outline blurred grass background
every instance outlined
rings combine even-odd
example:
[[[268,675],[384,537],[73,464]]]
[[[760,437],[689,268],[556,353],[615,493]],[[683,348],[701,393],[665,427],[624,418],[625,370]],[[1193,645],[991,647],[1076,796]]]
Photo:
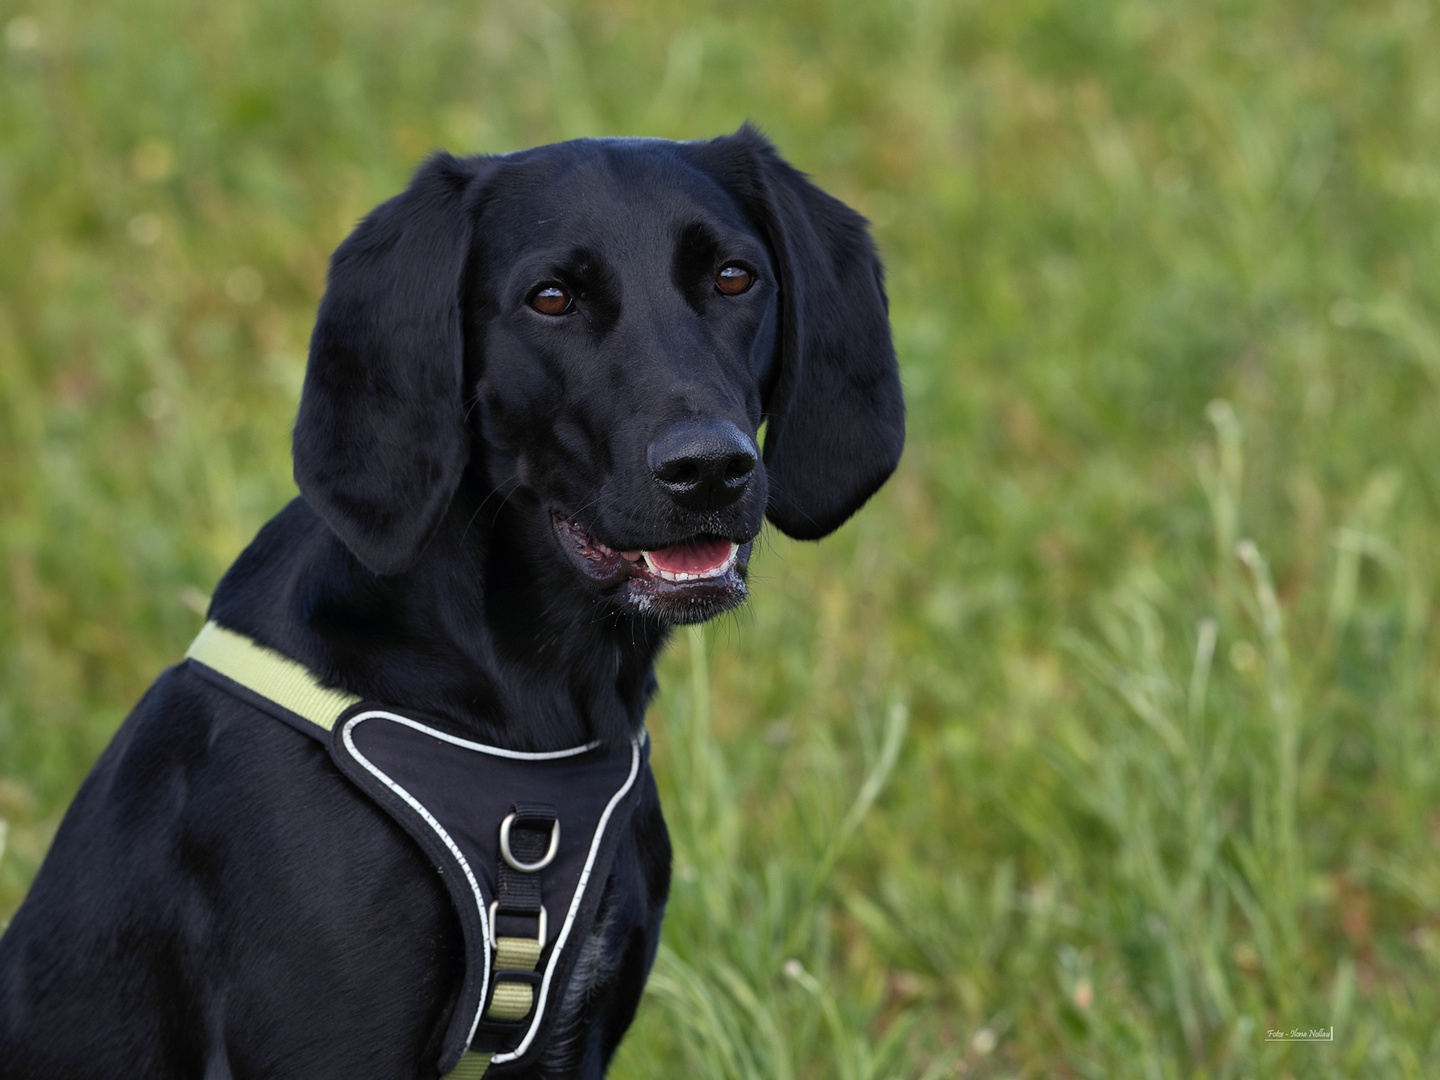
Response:
[[[912,413],[902,470],[855,522],[819,546],[772,538],[756,559],[748,612],[675,641],[651,724],[678,860],[662,958],[614,1076],[876,1080],[892,1077],[1435,1077],[1440,1072],[1440,666],[1435,629],[1440,519],[1440,10],[1421,0],[1044,0],[491,3],[254,0],[245,4],[0,0],[0,920],[15,909],[77,784],[133,701],[198,629],[208,591],[254,530],[292,494],[287,443],[327,256],[363,212],[398,189],[428,149],[498,152],[585,134],[710,137],[753,117],[799,167],[870,217],[889,266],[893,317]],[[1267,1028],[1333,1028],[1330,1044],[1266,1043]]]

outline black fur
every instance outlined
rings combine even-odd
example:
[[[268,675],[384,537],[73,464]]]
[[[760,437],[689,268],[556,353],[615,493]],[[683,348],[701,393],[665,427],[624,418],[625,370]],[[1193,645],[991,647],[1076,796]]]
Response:
[[[707,143],[586,139],[493,158],[432,157],[405,192],[373,211],[336,252],[317,322],[293,444],[299,497],[266,525],[217,586],[210,617],[308,665],[326,682],[518,750],[625,739],[639,728],[654,685],[652,662],[673,623],[703,620],[744,600],[745,559],[765,516],[789,535],[813,539],[836,529],[892,472],[903,444],[903,410],[878,261],[861,218],[808,183],[749,127]],[[78,794],[29,895],[0,942],[0,1079],[149,1077],[430,1078],[459,983],[459,927],[442,885],[413,843],[341,777],[321,746],[204,682],[184,663],[164,673],[128,718]],[[669,882],[670,848],[653,783],[647,783],[544,1059],[526,1076],[600,1077],[632,1017],[654,955]],[[673,584],[624,555],[692,542],[740,546],[734,569],[706,581]],[[543,315],[531,302],[547,284],[573,299],[566,315]],[[748,291],[727,296],[715,282],[726,265],[750,274]],[[753,442],[768,420],[762,461]]]

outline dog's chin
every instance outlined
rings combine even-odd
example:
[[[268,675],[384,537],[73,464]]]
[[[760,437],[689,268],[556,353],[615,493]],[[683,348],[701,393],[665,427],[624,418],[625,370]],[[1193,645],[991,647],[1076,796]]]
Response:
[[[747,596],[745,575],[753,540],[740,541],[704,534],[691,537],[681,543],[654,550],[617,550],[600,541],[574,519],[553,514],[556,539],[582,577],[617,607],[669,624],[701,623],[741,604]]]

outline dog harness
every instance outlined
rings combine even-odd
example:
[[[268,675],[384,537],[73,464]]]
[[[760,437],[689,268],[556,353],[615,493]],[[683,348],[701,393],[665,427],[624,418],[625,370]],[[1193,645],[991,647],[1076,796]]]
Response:
[[[615,849],[629,822],[648,764],[648,744],[637,739],[614,753],[596,743],[547,753],[524,753],[481,744],[319,683],[308,667],[209,621],[185,654],[199,676],[324,744],[340,770],[417,841],[444,880],[464,931],[466,977],[442,1044],[438,1070],[450,1080],[500,1076],[531,1062],[540,1051],[572,974],[579,945],[590,931]]]

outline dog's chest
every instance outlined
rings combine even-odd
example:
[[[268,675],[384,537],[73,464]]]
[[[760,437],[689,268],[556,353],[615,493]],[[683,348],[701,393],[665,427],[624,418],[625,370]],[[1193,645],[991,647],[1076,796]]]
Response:
[[[571,1041],[573,1022],[590,989],[607,976],[601,904],[612,863],[646,781],[648,746],[637,739],[616,749],[595,744],[532,754],[473,742],[437,725],[322,688],[300,664],[212,624],[189,651],[196,674],[324,744],[339,770],[417,844],[443,880],[463,931],[464,980],[441,1043],[438,1070],[462,1080],[483,1075],[492,1065],[513,1067],[545,1057],[551,1034],[560,1027],[562,1043]]]

